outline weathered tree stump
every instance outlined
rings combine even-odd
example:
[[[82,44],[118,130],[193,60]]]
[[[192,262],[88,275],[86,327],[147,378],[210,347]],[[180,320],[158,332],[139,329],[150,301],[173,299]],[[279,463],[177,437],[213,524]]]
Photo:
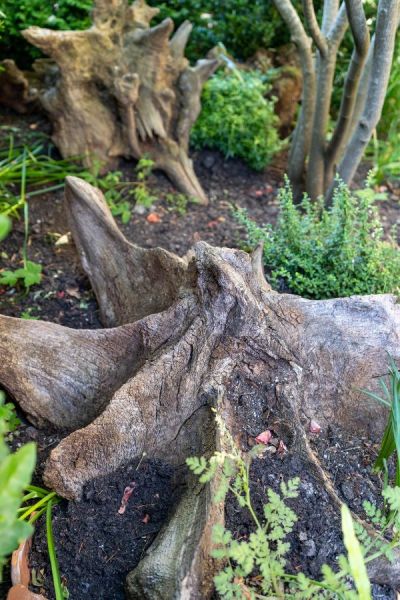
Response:
[[[148,6],[144,0],[137,0],[131,5],[125,0],[96,0],[93,15],[93,26],[85,31],[60,31],[31,27],[23,32],[24,37],[52,58],[58,66],[57,74],[49,72],[45,78],[40,100],[54,126],[53,140],[64,157],[83,156],[88,166],[98,159],[105,168],[115,166],[116,158],[121,156],[139,158],[148,154],[157,167],[166,172],[180,190],[205,204],[207,200],[188,156],[189,132],[200,112],[200,97],[203,85],[219,64],[217,60],[201,60],[192,68],[184,55],[185,47],[193,26],[185,21],[170,40],[174,26],[171,18],[152,28],[149,23],[159,10]]]
[[[119,231],[100,192],[78,178],[67,179],[66,208],[73,237],[100,304],[105,330],[77,331],[49,323],[0,317],[0,383],[12,394],[33,423],[71,431],[51,453],[45,471],[45,482],[65,498],[78,498],[86,481],[109,472],[144,453],[182,464],[188,455],[199,454],[223,444],[213,426],[209,410],[223,389],[219,409],[235,437],[263,431],[266,412],[290,427],[289,452],[294,453],[327,491],[335,504],[340,503],[337,493],[310,446],[307,433],[311,419],[316,418],[323,428],[332,423],[349,431],[367,431],[374,440],[383,430],[385,415],[379,404],[365,396],[359,388],[375,389],[378,378],[387,372],[387,354],[400,359],[400,310],[395,296],[386,295],[315,301],[273,291],[263,277],[261,249],[252,256],[238,250],[214,248],[201,241],[182,259],[160,248],[145,250],[128,242]],[[128,579],[130,598],[207,598],[212,572],[208,556],[211,523],[222,518],[221,511],[210,504],[210,490],[190,485],[187,494],[147,556]],[[400,584],[399,562],[388,569],[371,565],[370,572],[374,581]]]

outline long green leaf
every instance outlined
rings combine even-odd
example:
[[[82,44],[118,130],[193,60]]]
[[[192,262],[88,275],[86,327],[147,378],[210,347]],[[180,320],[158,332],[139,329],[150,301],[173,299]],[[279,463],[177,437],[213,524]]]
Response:
[[[348,553],[348,559],[352,576],[358,593],[359,600],[371,600],[371,587],[362,551],[361,546],[355,534],[353,522],[350,511],[347,506],[343,504],[341,509],[342,521],[342,527],[344,544]]]

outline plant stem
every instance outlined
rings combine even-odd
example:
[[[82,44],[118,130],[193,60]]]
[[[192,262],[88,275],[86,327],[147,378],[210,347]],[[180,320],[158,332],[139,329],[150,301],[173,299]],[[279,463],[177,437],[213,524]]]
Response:
[[[52,524],[52,513],[53,501],[52,499],[47,503],[46,518],[46,532],[48,549],[49,557],[51,568],[56,600],[64,600],[64,594],[62,588],[58,562],[56,554]]]
[[[49,502],[56,496],[56,492],[52,492],[43,497],[35,504],[29,507],[19,518],[19,520],[23,520],[27,518],[28,517],[39,508]]]

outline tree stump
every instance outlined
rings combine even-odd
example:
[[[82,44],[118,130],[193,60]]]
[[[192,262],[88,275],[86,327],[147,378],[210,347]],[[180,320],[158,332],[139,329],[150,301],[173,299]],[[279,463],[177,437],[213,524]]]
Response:
[[[187,456],[211,451],[223,444],[210,419],[210,410],[223,390],[219,410],[235,437],[265,429],[264,415],[268,410],[291,429],[288,451],[294,453],[339,507],[340,501],[333,485],[310,446],[307,431],[313,417],[324,427],[332,423],[350,432],[366,431],[374,440],[382,433],[386,416],[381,406],[362,393],[359,388],[376,389],[378,378],[387,372],[387,351],[398,361],[400,357],[400,310],[395,296],[382,295],[315,301],[273,291],[263,277],[261,248],[251,256],[240,250],[213,247],[201,241],[182,259],[162,249],[145,250],[127,241],[118,229],[100,191],[74,177],[67,178],[66,203],[69,224],[84,267],[96,292],[106,330],[79,331],[44,322],[0,317],[0,382],[14,397],[33,423],[71,431],[51,453],[44,473],[45,482],[65,498],[79,498],[85,483],[97,476],[107,474],[145,452],[152,457],[160,457],[182,465]],[[129,598],[207,598],[211,590],[210,529],[213,522],[222,519],[222,510],[210,503],[211,490],[193,483],[146,557],[128,579]],[[399,561],[390,567],[371,564],[369,571],[374,581],[400,585]]]
[[[200,98],[203,85],[219,64],[217,60],[201,60],[192,68],[184,55],[185,47],[193,26],[188,21],[184,22],[170,40],[174,26],[171,18],[154,27],[150,27],[151,20],[160,11],[147,5],[145,0],[137,0],[131,5],[125,0],[96,0],[93,15],[93,26],[85,31],[60,31],[31,27],[23,32],[24,37],[54,60],[58,68],[56,73],[49,71],[45,78],[40,100],[54,126],[53,140],[64,157],[83,156],[86,165],[91,166],[97,159],[105,169],[113,167],[120,156],[139,158],[147,155],[155,162],[155,166],[166,172],[180,190],[204,204],[207,200],[188,156],[189,133],[201,110]]]

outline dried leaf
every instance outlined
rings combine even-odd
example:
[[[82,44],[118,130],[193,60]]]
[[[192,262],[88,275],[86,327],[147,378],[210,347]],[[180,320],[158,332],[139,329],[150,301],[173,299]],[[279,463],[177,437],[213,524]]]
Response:
[[[121,502],[121,505],[117,513],[121,515],[124,514],[129,500],[136,486],[136,482],[131,482],[130,485],[125,488]]]

